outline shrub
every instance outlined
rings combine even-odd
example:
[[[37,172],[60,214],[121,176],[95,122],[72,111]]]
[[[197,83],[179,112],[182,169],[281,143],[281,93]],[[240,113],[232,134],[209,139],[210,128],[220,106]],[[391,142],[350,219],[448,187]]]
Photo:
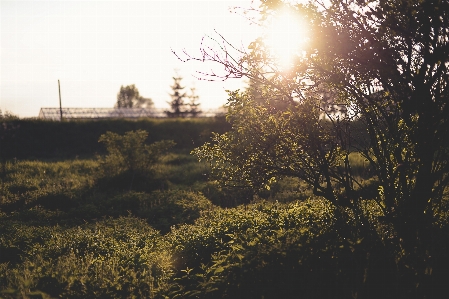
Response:
[[[155,164],[160,158],[164,154],[176,144],[170,140],[159,141],[148,145],[144,143],[148,136],[147,132],[143,130],[128,131],[123,135],[119,135],[115,133],[109,132],[100,136],[99,141],[105,143],[108,153],[109,154],[100,159],[101,166],[100,171],[100,177],[113,178],[124,174],[124,177],[118,178],[124,182],[130,180],[128,189],[132,190],[135,178],[146,180]],[[113,181],[107,183],[113,183]]]
[[[210,210],[214,207],[209,200],[200,193],[178,190],[172,190],[170,191],[154,191],[150,193],[131,191],[115,195],[110,198],[98,203],[98,209],[102,208],[102,213],[113,217],[124,216],[129,214],[146,220],[150,225],[163,233],[167,233],[172,226],[185,223],[190,224],[201,215],[202,211]]]
[[[108,155],[102,160],[102,164],[106,173],[119,173],[123,171],[129,171],[133,173],[140,171],[141,172],[148,171],[162,155],[175,145],[173,141],[167,140],[156,142],[150,145],[143,144],[149,135],[145,130],[137,130],[135,131],[128,131],[123,136],[112,132],[108,132],[100,136],[99,142],[105,143],[108,153]]]
[[[218,182],[214,180],[215,181],[208,181],[204,184],[199,187],[200,191],[216,205],[223,207],[235,207],[242,204],[247,204],[251,202],[254,198],[254,190],[247,188],[238,188],[226,187],[220,186]]]
[[[176,190],[162,192],[158,191],[151,193],[145,205],[141,207],[142,211],[139,215],[146,218],[149,224],[164,233],[168,232],[172,226],[180,224],[191,224],[200,216],[202,211],[211,210],[213,206],[210,201],[201,194],[188,191]]]
[[[333,211],[328,202],[320,200],[314,201],[308,200],[302,203],[297,202],[288,204],[261,202],[229,209],[216,208],[203,213],[201,217],[195,221],[194,225],[182,225],[172,229],[167,237],[175,250],[175,265],[177,269],[196,268],[211,261],[211,255],[227,248],[232,235],[248,232],[261,232],[269,234],[278,229],[305,228],[310,227],[315,234],[320,234],[331,226],[334,221],[333,216]]]
[[[355,218],[349,213],[339,213],[327,200],[314,199],[286,204],[262,202],[230,209],[215,209],[203,214],[193,225],[183,225],[175,228],[166,236],[174,251],[174,267],[178,270],[175,283],[171,290],[170,298],[298,298],[298,293],[303,298],[348,298],[357,293],[370,298],[369,291],[379,297],[383,290],[388,290],[389,281],[394,280],[394,256],[379,243],[373,247],[376,237],[370,240],[361,239],[355,228]],[[341,224],[352,232],[350,235],[341,236]],[[381,290],[376,286],[381,285],[386,287]],[[384,272],[379,271],[383,267]]]
[[[92,158],[97,154],[106,154],[103,145],[98,143],[99,136],[109,131],[121,134],[133,130],[144,130],[151,133],[147,142],[151,143],[169,138],[175,141],[177,150],[189,151],[210,138],[212,132],[223,133],[231,127],[226,121],[209,118],[167,119],[143,119],[135,120],[117,119],[97,120],[93,121],[87,120],[76,120],[64,122],[35,119],[7,120],[19,129],[14,130],[15,137],[8,146],[12,151],[13,157],[20,159],[52,159],[56,158],[73,159],[78,156],[85,158]]]
[[[105,219],[95,224],[91,224],[64,230],[56,228],[50,229],[51,235],[42,241],[28,246],[22,263],[15,266],[7,266],[5,273],[0,276],[0,281],[7,281],[7,285],[0,286],[4,290],[8,288],[17,290],[25,297],[35,290],[42,291],[49,294],[53,297],[74,298],[153,298],[159,290],[165,288],[168,278],[172,275],[169,249],[157,231],[148,226],[144,221],[129,217],[115,219]]]

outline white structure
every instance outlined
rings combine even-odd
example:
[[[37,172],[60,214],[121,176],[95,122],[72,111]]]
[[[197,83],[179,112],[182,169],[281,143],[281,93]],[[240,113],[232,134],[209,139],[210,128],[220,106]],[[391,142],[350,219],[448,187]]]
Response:
[[[62,119],[76,119],[80,120],[85,119],[97,119],[120,118],[138,119],[139,118],[158,118],[167,117],[166,110],[168,109],[156,108],[61,108],[41,108],[39,114],[38,118],[50,120],[61,120],[61,109],[62,111]],[[198,115],[201,117],[213,117],[224,113],[227,111],[223,109],[210,109],[212,110],[204,111]]]

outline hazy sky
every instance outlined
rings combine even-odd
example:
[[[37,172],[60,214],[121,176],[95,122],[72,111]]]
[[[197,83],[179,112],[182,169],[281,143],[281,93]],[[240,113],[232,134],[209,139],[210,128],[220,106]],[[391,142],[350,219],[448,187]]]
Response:
[[[58,78],[61,82],[62,106],[67,107],[113,107],[121,85],[135,84],[142,96],[152,98],[156,107],[168,107],[170,87],[175,69],[179,69],[185,86],[195,86],[203,109],[220,106],[226,102],[227,96],[224,90],[238,88],[243,84],[237,81],[211,83],[195,79],[192,74],[203,67],[196,63],[182,63],[171,53],[171,48],[181,53],[184,48],[191,53],[198,53],[202,37],[206,35],[214,35],[214,28],[234,43],[248,44],[257,34],[257,28],[240,15],[228,11],[230,7],[238,6],[249,7],[251,0],[231,1],[91,1],[10,1],[0,0],[0,109],[9,111],[21,117],[37,116],[41,107],[59,107]]]

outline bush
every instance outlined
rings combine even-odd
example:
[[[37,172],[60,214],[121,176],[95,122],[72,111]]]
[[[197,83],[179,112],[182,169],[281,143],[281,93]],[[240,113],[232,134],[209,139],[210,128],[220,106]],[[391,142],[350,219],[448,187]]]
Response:
[[[150,145],[144,143],[148,136],[147,132],[143,130],[125,132],[125,135],[119,135],[115,133],[109,132],[100,136],[99,142],[105,143],[108,155],[101,160],[101,164],[104,169],[104,173],[109,175],[120,173],[124,171],[129,171],[132,173],[149,171],[159,159],[165,153],[176,144],[172,140],[167,140],[156,142]]]
[[[320,295],[319,290],[324,291],[323,285],[338,281],[337,272],[323,270],[319,265],[336,269],[336,262],[332,260],[340,243],[334,227],[336,223],[333,210],[328,202],[320,200],[300,202],[287,204],[262,202],[230,209],[215,209],[203,214],[193,225],[183,225],[172,230],[167,237],[174,250],[174,265],[178,272],[178,289],[169,295],[181,298],[297,298],[299,293],[304,294],[306,299],[311,294]],[[311,269],[318,272],[310,273]],[[318,274],[321,269],[324,273]]]
[[[200,191],[216,205],[223,207],[235,207],[242,204],[249,204],[254,198],[254,190],[247,188],[239,188],[225,187],[221,186],[217,181],[208,181],[199,187]]]
[[[172,274],[170,256],[170,250],[157,231],[148,226],[144,221],[128,217],[114,219],[106,219],[94,224],[86,225],[60,231],[58,227],[46,229],[52,233],[40,242],[28,245],[23,256],[23,262],[15,266],[6,266],[5,272],[0,275],[0,281],[8,284],[0,286],[3,290],[10,288],[18,291],[25,297],[34,291],[39,290],[54,297],[73,298],[154,298],[158,291],[167,287],[167,281]]]
[[[151,143],[169,138],[176,142],[175,149],[187,152],[210,138],[212,132],[223,133],[231,127],[226,121],[209,118],[200,118],[192,119],[150,119],[130,120],[122,119],[71,121],[64,122],[33,119],[10,120],[10,122],[18,129],[14,131],[15,137],[9,147],[13,156],[19,159],[52,159],[56,158],[71,159],[77,157],[92,158],[97,154],[106,154],[104,147],[98,143],[99,137],[109,131],[114,132],[121,135],[128,131],[144,130],[151,133],[147,141]]]
[[[109,132],[100,136],[99,141],[105,143],[108,152],[107,156],[100,158],[100,177],[105,178],[116,178],[122,175],[119,179],[129,186],[129,190],[133,189],[134,179],[147,180],[155,164],[169,149],[176,144],[170,140],[159,141],[148,145],[144,143],[148,136],[147,132],[143,130],[125,132],[124,136]],[[115,181],[107,182],[109,184]]]
[[[175,264],[178,269],[193,268],[198,268],[202,263],[206,264],[210,262],[212,254],[227,248],[227,242],[231,240],[231,235],[247,232],[265,232],[269,234],[276,230],[283,229],[312,227],[311,229],[315,234],[319,234],[324,230],[330,228],[334,222],[333,211],[328,202],[320,200],[308,200],[302,203],[295,202],[287,205],[278,203],[261,202],[229,209],[216,208],[203,213],[201,217],[195,221],[194,225],[182,225],[175,228],[167,235],[170,244],[175,248],[176,258]]]
[[[376,237],[370,240],[364,240],[360,238],[355,227],[355,220],[351,214],[337,212],[328,201],[320,199],[302,201],[286,204],[262,202],[230,209],[215,209],[204,214],[192,225],[183,225],[175,228],[166,236],[174,251],[174,266],[177,271],[176,279],[169,295],[170,298],[298,298],[298,293],[303,298],[348,298],[357,293],[364,298],[376,298],[385,291],[389,294],[395,294],[388,286],[395,276],[391,274],[395,267],[393,254],[376,241]],[[341,235],[342,227],[352,233],[349,235]],[[384,272],[378,271],[382,267]]]
[[[213,206],[210,201],[201,194],[188,191],[176,190],[162,192],[160,191],[152,192],[144,206],[141,207],[141,212],[139,216],[146,218],[148,223],[163,233],[167,233],[173,225],[186,224],[192,224],[196,219],[200,217],[202,211],[212,210]]]

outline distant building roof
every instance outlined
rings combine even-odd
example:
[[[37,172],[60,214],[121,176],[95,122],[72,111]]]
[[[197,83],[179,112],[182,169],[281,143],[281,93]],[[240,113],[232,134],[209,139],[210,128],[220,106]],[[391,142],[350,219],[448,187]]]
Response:
[[[167,117],[166,112],[167,109],[155,108],[62,108],[62,119],[95,119],[118,118],[140,118],[149,117],[154,118]],[[39,114],[38,118],[52,120],[60,120],[61,116],[61,112],[60,108],[41,108]],[[203,111],[200,115],[202,117],[212,117],[225,112],[223,109],[212,109],[207,111]]]
[[[91,119],[114,118],[131,118],[154,117],[163,117],[166,115],[162,109],[133,108],[62,108],[62,115],[63,119]],[[60,108],[41,108],[38,117],[43,119],[60,120],[61,116],[61,112]]]

